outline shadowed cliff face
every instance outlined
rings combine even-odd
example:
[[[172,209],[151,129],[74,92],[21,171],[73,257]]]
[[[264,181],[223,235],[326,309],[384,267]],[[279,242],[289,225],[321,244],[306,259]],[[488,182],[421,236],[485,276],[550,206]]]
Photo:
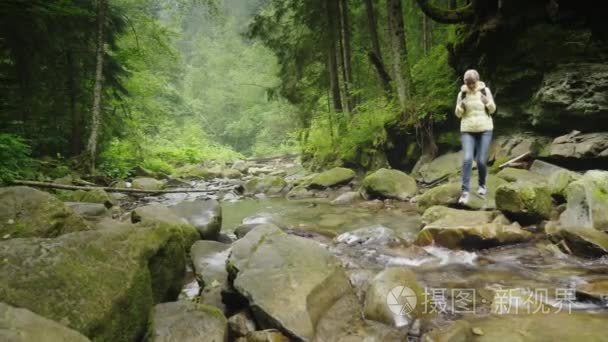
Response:
[[[449,46],[451,65],[461,74],[468,68],[478,69],[486,82],[494,91],[499,110],[496,118],[498,130],[511,130],[529,129],[541,133],[556,135],[576,129],[585,132],[608,130],[608,67],[604,64],[608,59],[608,25],[602,24],[601,15],[605,13],[606,5],[591,1],[559,0],[554,1],[544,0],[485,1],[482,8],[476,8],[476,21],[459,29],[457,42]]]

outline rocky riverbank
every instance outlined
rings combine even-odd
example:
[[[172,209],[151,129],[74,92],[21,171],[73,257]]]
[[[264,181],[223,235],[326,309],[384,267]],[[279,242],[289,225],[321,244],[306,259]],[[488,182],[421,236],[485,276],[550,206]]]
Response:
[[[141,341],[402,341],[408,339],[424,341],[583,340],[602,341],[603,327],[608,321],[608,215],[608,171],[573,171],[539,160],[525,160],[514,168],[493,169],[486,198],[475,197],[464,207],[458,206],[460,157],[457,153],[439,157],[408,174],[387,168],[364,174],[340,167],[313,174],[292,158],[185,166],[171,176],[149,174],[120,182],[117,186],[151,190],[168,189],[197,189],[201,192],[148,195],[109,193],[99,190],[51,193],[24,187],[0,187],[0,339],[11,341]],[[518,141],[498,141],[493,152],[495,160],[507,159],[537,145],[519,136]],[[568,140],[553,141],[551,148],[561,151],[580,135],[575,134]],[[68,178],[56,182],[72,183]]]

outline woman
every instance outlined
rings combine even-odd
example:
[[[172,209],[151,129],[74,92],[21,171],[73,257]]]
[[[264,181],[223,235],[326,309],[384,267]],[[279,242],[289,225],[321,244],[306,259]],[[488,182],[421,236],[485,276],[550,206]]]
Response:
[[[461,204],[467,204],[469,199],[472,163],[474,155],[479,172],[479,184],[477,192],[480,196],[484,196],[487,192],[486,184],[488,155],[493,133],[493,122],[491,115],[497,110],[491,92],[480,79],[479,73],[475,70],[468,70],[464,75],[464,83],[458,96],[455,113],[457,117],[461,119],[461,134],[462,146],[464,154],[462,177],[462,190],[461,195],[458,201]]]

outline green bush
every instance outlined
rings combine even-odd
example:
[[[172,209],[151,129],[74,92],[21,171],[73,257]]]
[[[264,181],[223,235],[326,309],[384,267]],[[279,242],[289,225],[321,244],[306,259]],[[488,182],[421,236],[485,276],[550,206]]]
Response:
[[[21,137],[11,134],[0,133],[0,182],[7,182],[16,178],[29,178],[33,172],[32,168],[33,166],[31,156],[31,148]]]

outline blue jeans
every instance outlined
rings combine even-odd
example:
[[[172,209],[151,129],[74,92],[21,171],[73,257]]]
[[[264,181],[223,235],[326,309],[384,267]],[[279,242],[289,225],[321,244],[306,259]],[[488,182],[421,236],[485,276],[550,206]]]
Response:
[[[479,186],[486,186],[487,168],[487,163],[490,146],[491,144],[493,131],[485,131],[477,133],[463,132],[461,134],[462,145],[464,156],[463,160],[462,181],[462,192],[469,192],[473,158],[475,157],[479,173]]]

